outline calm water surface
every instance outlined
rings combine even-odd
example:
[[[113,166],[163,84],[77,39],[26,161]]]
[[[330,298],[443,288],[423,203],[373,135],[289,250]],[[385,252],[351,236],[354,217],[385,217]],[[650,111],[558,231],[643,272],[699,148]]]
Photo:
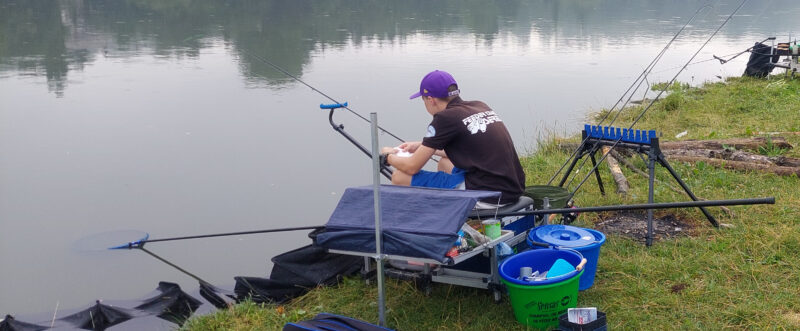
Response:
[[[331,129],[318,105],[331,101],[259,60],[265,58],[339,101],[347,101],[362,117],[377,111],[381,125],[404,139],[417,140],[424,134],[429,118],[419,100],[407,100],[424,74],[433,69],[449,70],[459,81],[463,98],[484,100],[502,116],[522,154],[534,151],[536,139],[551,133],[566,134],[579,130],[588,112],[612,106],[648,63],[703,3],[695,1],[399,1],[20,1],[0,0],[0,285],[0,313],[20,314],[83,306],[96,300],[136,298],[155,288],[159,279],[177,282],[191,290],[197,282],[139,251],[87,252],[74,250],[74,245],[97,233],[130,229],[150,232],[151,238],[324,224],[345,187],[371,184],[371,162]],[[308,243],[305,233],[283,233],[151,244],[150,249],[214,284],[231,285],[235,275],[267,276],[270,256]],[[796,33],[800,6],[795,0],[750,1],[706,47],[679,80],[696,84],[742,73],[747,54],[722,67],[711,55],[732,55],[771,35],[785,40]],[[740,2],[716,1],[696,19],[665,56],[650,82],[667,81]],[[368,123],[345,111],[337,117],[353,135],[369,146]],[[400,143],[387,135],[380,136],[382,146]]]

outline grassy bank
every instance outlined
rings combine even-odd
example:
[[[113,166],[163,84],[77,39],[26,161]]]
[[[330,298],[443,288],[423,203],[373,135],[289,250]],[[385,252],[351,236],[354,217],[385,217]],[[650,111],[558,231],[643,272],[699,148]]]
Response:
[[[609,327],[613,329],[646,329],[753,328],[800,329],[800,298],[798,294],[800,243],[800,179],[758,172],[745,172],[719,169],[703,163],[694,164],[671,162],[675,169],[698,196],[708,199],[729,199],[774,196],[778,202],[774,205],[730,207],[736,216],[728,215],[715,208],[710,209],[720,222],[733,226],[721,229],[713,228],[697,209],[657,211],[658,216],[669,214],[694,225],[691,236],[659,241],[649,248],[626,236],[610,235],[603,247],[594,286],[578,295],[579,306],[595,306],[607,314]],[[654,106],[635,127],[642,129],[656,129],[663,134],[662,140],[709,139],[756,136],[764,132],[800,132],[800,80],[733,78],[724,83],[708,84],[701,88],[674,85],[670,95]],[[508,302],[494,304],[489,291],[437,284],[427,297],[410,283],[389,279],[386,286],[388,327],[404,330],[525,330],[515,320]],[[260,305],[245,303],[209,316],[194,318],[184,328],[192,330],[221,329],[280,329],[285,322],[313,317],[318,312],[331,312],[377,322],[377,288],[353,277],[336,287],[317,289],[285,305]],[[623,168],[631,186],[631,192],[625,197],[612,193],[601,196],[594,180],[588,180],[575,197],[578,205],[585,206],[647,202],[647,180]],[[546,183],[569,156],[557,147],[559,139],[549,138],[536,153],[523,159],[529,185]],[[685,201],[687,197],[656,183],[656,202]],[[590,228],[611,214],[582,214],[575,225]],[[633,107],[626,110],[616,123],[626,127],[641,110]],[[765,150],[763,154],[800,157],[800,150]],[[657,169],[657,178],[675,185],[665,169]],[[784,135],[793,146],[800,144],[800,135]],[[613,183],[607,170],[601,169],[604,183]],[[679,139],[673,138],[684,130],[687,134]]]

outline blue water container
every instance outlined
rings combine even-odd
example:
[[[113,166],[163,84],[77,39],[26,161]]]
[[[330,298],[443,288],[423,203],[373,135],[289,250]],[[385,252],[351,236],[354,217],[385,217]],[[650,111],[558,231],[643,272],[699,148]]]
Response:
[[[606,241],[605,235],[599,231],[571,226],[554,224],[540,226],[531,230],[527,238],[528,244],[534,249],[541,249],[542,247],[532,244],[533,242],[544,243],[561,248],[566,248],[573,249],[581,253],[587,260],[584,272],[580,279],[579,290],[583,291],[590,288],[593,284],[599,258],[601,245]]]

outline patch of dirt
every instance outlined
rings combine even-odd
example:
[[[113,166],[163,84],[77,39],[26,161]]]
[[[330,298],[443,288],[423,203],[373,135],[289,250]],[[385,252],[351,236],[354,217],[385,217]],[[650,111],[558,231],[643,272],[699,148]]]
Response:
[[[688,287],[688,285],[684,283],[681,283],[671,286],[671,291],[674,293],[678,293],[682,291]]]
[[[646,212],[623,212],[621,213],[603,215],[600,222],[596,224],[597,230],[607,234],[611,233],[631,238],[642,243],[646,241],[647,225],[647,216]],[[691,236],[696,225],[689,221],[680,219],[672,214],[667,214],[660,217],[654,214],[653,223],[654,232],[653,230],[654,241],[659,241],[677,237]]]

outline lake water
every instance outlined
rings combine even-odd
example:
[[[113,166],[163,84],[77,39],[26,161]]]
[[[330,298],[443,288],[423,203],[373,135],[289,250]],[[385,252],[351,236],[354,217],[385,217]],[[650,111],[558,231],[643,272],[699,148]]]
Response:
[[[387,1],[153,1],[62,1],[0,0],[0,299],[0,314],[16,314],[82,307],[98,299],[131,299],[148,293],[161,280],[176,282],[191,290],[197,282],[139,251],[84,252],[74,246],[99,233],[133,229],[148,232],[152,238],[324,224],[346,187],[372,184],[371,161],[331,129],[319,104],[332,101],[268,65],[267,60],[368,118],[375,111],[383,128],[406,140],[420,140],[430,119],[420,100],[408,100],[424,74],[434,69],[448,70],[457,78],[464,98],[487,101],[502,117],[522,155],[534,151],[537,137],[578,132],[588,113],[612,106],[650,61],[701,6],[697,1]],[[305,231],[159,243],[149,245],[149,249],[214,284],[231,285],[235,275],[267,276],[271,256],[309,243]],[[795,36],[800,9],[797,0],[749,1],[696,58],[678,80],[694,84],[742,74],[748,53],[723,66],[711,56],[733,55],[772,35],[784,41]],[[715,1],[676,40],[650,78],[651,83],[670,79],[740,2]],[[344,111],[335,118],[365,146],[370,146],[368,122]],[[381,146],[400,143],[383,133]]]

